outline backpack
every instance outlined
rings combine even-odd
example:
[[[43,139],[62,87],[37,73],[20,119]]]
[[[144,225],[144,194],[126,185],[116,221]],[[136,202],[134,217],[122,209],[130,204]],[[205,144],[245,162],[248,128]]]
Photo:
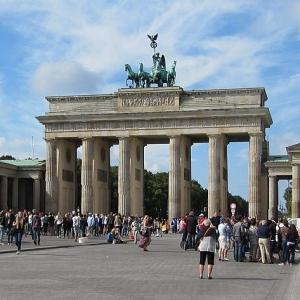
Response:
[[[33,221],[33,228],[40,228],[41,226],[41,220],[39,216],[34,216]]]

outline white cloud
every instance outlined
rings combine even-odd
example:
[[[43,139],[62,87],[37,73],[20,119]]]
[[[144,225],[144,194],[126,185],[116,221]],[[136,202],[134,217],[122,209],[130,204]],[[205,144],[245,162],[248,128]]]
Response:
[[[274,135],[270,141],[270,154],[273,155],[287,155],[286,148],[287,147],[294,144],[299,143],[300,139],[300,135],[289,132],[281,134],[277,135]]]
[[[165,171],[167,172],[169,168],[169,145],[167,144],[160,144],[156,145],[148,145],[144,148],[145,164],[145,169],[155,173],[161,171]]]
[[[49,63],[40,65],[33,75],[31,83],[33,89],[36,94],[41,96],[52,95],[78,94],[87,93],[97,93],[98,85],[100,81],[100,75],[93,72],[87,70],[78,63],[74,62],[60,62],[58,63]]]

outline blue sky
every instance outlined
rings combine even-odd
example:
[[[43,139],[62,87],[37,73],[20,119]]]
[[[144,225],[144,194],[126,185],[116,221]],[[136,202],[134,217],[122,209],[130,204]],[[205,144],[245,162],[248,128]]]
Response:
[[[152,54],[146,34],[159,33],[159,52],[165,54],[168,63],[177,60],[177,75],[176,84],[188,89],[230,88],[265,86],[269,99],[266,104],[270,109],[274,123],[267,132],[271,154],[285,154],[285,146],[300,142],[300,67],[300,1],[242,1],[221,0],[193,1],[82,1],[26,1],[0,0],[0,154],[11,154],[18,158],[26,158],[32,155],[31,140],[34,136],[35,157],[45,158],[45,145],[43,139],[43,128],[34,117],[48,110],[45,95],[109,93],[125,86],[124,64],[137,65],[140,61],[150,67]],[[248,143],[231,143],[229,147],[229,192],[247,197],[247,162]],[[168,145],[145,147],[145,167],[154,171],[168,169]],[[193,167],[192,174],[203,186],[207,186],[207,144],[193,145],[192,154]],[[112,147],[113,163],[117,160],[117,147]],[[283,182],[280,191],[288,184]]]

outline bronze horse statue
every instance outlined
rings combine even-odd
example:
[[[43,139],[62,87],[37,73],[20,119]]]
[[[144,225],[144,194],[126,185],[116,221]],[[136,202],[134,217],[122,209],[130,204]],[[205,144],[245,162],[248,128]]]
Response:
[[[125,70],[127,73],[126,86],[128,86],[128,80],[131,80],[133,86],[135,83],[135,87],[138,88],[139,86],[139,78],[138,73],[133,72],[129,64],[125,64]]]
[[[140,63],[139,72],[138,71],[139,82],[139,86],[143,88],[146,86],[146,88],[149,88],[152,80],[152,78],[150,74],[150,73],[144,71],[143,68],[143,63]]]

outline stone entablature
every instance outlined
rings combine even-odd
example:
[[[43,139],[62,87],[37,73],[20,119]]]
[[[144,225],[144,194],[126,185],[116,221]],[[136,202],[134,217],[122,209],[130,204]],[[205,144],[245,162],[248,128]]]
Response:
[[[116,113],[131,112],[133,107],[138,109],[143,108],[143,112],[149,111],[176,110],[192,110],[196,111],[206,109],[252,108],[257,107],[263,107],[267,97],[264,88],[238,89],[202,90],[188,91],[184,91],[179,87],[166,87],[162,88],[126,89],[120,89],[116,94],[97,95],[53,96],[45,97],[49,104],[49,111],[47,115],[63,113],[63,114],[90,113],[88,114],[101,113]]]
[[[115,94],[104,95],[86,96],[46,97],[50,104],[50,111],[44,116],[37,117],[39,121],[45,125],[46,138],[61,137],[74,137],[74,133],[80,138],[87,136],[99,136],[114,137],[126,135],[138,136],[143,135],[153,136],[181,134],[188,135],[202,135],[218,133],[223,133],[230,136],[239,134],[245,137],[250,133],[257,133],[262,132],[272,124],[272,120],[269,110],[263,105],[267,98],[263,88],[228,90],[190,91],[186,92],[178,87],[166,87],[164,88],[130,89],[121,89]]]

